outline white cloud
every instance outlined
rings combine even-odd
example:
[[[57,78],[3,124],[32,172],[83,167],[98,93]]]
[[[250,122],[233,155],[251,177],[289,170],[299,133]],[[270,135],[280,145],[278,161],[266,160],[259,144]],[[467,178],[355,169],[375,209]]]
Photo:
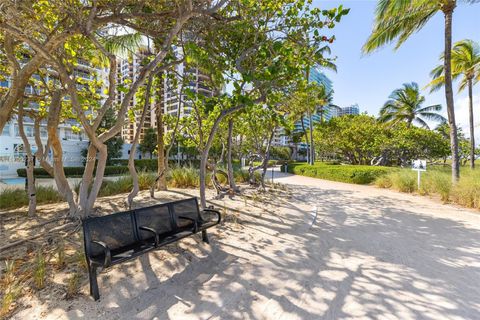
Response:
[[[466,136],[468,137],[470,136],[469,129],[469,100],[467,95],[463,97],[459,98],[455,101],[455,113],[456,121],[459,127],[461,127]],[[475,136],[476,145],[480,145],[480,95],[478,94],[473,96],[473,110],[474,114]]]

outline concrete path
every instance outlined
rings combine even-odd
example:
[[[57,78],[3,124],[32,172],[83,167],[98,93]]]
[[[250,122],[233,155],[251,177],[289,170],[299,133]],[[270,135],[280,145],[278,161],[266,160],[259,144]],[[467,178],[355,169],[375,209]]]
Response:
[[[157,263],[155,254],[144,257],[131,265],[102,274],[100,278],[102,299],[98,304],[85,297],[68,307],[60,306],[47,311],[52,318],[87,319],[98,317],[109,319],[350,319],[480,319],[480,213],[439,203],[424,197],[408,195],[366,186],[353,185],[276,173],[274,181],[288,185],[289,192],[281,192],[260,212],[239,212],[240,225],[229,222],[212,234],[210,247],[201,245],[198,239],[190,239],[179,246],[177,258]],[[240,206],[244,200],[238,199],[231,202]]]

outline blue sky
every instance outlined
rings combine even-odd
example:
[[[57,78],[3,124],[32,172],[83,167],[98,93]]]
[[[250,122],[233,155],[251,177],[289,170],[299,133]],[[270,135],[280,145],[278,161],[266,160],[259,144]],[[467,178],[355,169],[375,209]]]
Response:
[[[333,86],[335,91],[334,102],[341,106],[358,103],[361,111],[376,115],[390,93],[404,83],[415,81],[422,89],[429,81],[429,71],[438,64],[438,58],[443,49],[443,15],[437,13],[421,31],[414,35],[396,51],[391,44],[367,56],[362,56],[361,48],[370,34],[373,23],[376,1],[313,1],[319,8],[330,8],[341,4],[345,7],[351,8],[350,13],[333,29],[337,39],[332,46],[332,54],[338,57],[337,63],[338,73],[325,72],[333,82]],[[468,38],[480,42],[480,4],[472,5],[467,5],[460,2],[455,11],[453,22],[453,42]],[[467,91],[459,94],[455,91],[456,108],[458,116],[457,121],[462,127],[466,127],[468,118],[467,107]],[[432,94],[425,90],[426,104],[441,104],[445,107],[445,98],[442,90]],[[480,84],[474,88],[474,93],[477,104],[477,133],[480,129]]]

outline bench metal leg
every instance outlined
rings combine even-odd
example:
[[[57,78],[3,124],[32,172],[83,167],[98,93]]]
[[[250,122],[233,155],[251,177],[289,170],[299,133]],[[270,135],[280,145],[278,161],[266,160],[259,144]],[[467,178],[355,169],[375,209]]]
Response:
[[[208,237],[207,232],[206,230],[202,230],[202,238],[203,242],[204,242],[208,244],[209,244],[209,240]]]
[[[93,297],[95,301],[99,300],[100,296],[99,294],[99,290],[97,281],[97,277],[96,268],[94,267],[90,267],[89,270],[90,291],[91,296]]]

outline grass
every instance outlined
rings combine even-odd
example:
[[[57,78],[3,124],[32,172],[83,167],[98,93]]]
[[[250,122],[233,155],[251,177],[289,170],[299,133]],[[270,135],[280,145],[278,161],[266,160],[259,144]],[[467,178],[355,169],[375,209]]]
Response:
[[[304,163],[296,163],[288,164],[288,172],[299,175],[335,181],[358,184],[369,184],[375,181],[376,179],[396,170],[394,168],[374,166],[356,165],[342,165],[334,163],[318,162],[313,165],[311,165]]]
[[[401,169],[378,178],[375,182],[376,186],[383,188],[389,188],[403,192],[411,193],[416,192],[422,195],[438,195],[443,202],[450,202],[471,208],[480,208],[480,170],[472,170],[468,168],[461,168],[461,176],[459,182],[454,185],[451,182],[451,172],[449,167],[435,167],[431,166],[427,171],[422,173],[420,189],[418,188],[417,177],[417,172],[410,169]]]
[[[26,193],[24,189],[6,189],[0,193],[0,209],[11,209],[29,205],[28,204],[28,198]],[[62,198],[55,188],[48,186],[37,186],[36,190],[37,204],[41,204],[54,203],[62,201]]]
[[[40,250],[39,250],[36,255],[34,268],[34,272],[33,276],[35,287],[39,290],[43,289],[45,287],[46,277],[46,262],[44,253]]]
[[[167,176],[167,183],[169,187],[176,188],[199,188],[199,169],[192,166],[182,167],[173,166],[170,170]],[[0,192],[0,209],[13,209],[22,207],[28,205],[28,199],[25,190],[22,188],[12,189],[8,188]],[[133,184],[131,176],[121,176],[114,180],[103,180],[99,193],[99,197],[105,197],[123,193],[127,193],[131,191]],[[55,203],[63,201],[62,197],[54,187],[37,186],[37,204]],[[140,190],[148,190],[155,183],[156,173],[152,172],[139,172],[138,175],[139,186]],[[236,182],[240,183],[244,183],[248,182],[249,176],[248,171],[242,170],[235,168],[234,175]],[[217,174],[220,183],[225,184],[227,181],[225,175]],[[211,175],[207,173],[206,182],[208,187],[212,187],[211,182]],[[80,184],[76,184],[73,189],[78,193]],[[260,172],[256,171],[255,178],[260,179]]]

